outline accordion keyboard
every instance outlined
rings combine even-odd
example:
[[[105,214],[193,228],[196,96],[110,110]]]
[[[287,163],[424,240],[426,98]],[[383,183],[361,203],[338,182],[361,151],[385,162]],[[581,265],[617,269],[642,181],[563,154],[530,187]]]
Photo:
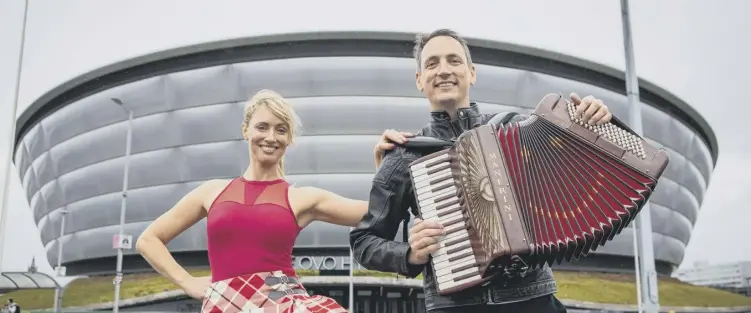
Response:
[[[435,153],[432,157],[413,164],[411,168],[416,200],[417,200],[422,220],[435,220],[444,226],[444,236],[439,240],[440,249],[431,255],[433,268],[439,289],[449,289],[481,280],[479,269],[470,242],[469,235],[463,214],[463,210],[453,178],[448,153]]]

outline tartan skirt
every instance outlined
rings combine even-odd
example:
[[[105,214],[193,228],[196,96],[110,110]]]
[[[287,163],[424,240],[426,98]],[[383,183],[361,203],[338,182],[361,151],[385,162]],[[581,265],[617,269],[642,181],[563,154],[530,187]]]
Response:
[[[282,271],[273,271],[244,275],[214,282],[207,288],[203,300],[201,313],[304,313],[308,312],[333,313],[346,313],[348,312],[333,299],[319,295],[310,296],[300,283],[297,277],[287,276]]]

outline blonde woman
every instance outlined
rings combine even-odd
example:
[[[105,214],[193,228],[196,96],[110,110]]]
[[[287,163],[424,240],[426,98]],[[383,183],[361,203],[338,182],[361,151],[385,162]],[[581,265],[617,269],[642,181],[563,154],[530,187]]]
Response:
[[[293,246],[300,231],[315,220],[346,226],[356,226],[367,210],[367,202],[345,198],[325,190],[312,187],[293,187],[285,181],[283,159],[287,147],[293,143],[299,125],[292,108],[281,95],[268,90],[258,92],[246,105],[241,131],[248,144],[250,164],[242,176],[231,180],[210,180],[188,193],[172,208],[153,222],[139,237],[136,247],[143,257],[159,272],[181,288],[190,296],[203,301],[202,312],[247,312],[252,309],[264,312],[347,312],[331,298],[318,295],[310,297],[299,281],[291,264]],[[173,259],[166,246],[172,239],[203,218],[207,218],[208,253],[212,277],[193,277]],[[381,140],[403,141],[403,134],[387,130]]]

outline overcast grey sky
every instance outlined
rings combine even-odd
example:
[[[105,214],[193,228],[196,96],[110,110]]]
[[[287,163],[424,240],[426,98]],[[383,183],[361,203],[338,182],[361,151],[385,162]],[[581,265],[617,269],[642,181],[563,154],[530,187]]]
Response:
[[[18,114],[43,93],[78,75],[102,66],[142,54],[194,43],[270,33],[324,30],[371,30],[426,31],[443,27],[453,28],[464,35],[534,46],[580,57],[622,69],[624,64],[619,0],[526,1],[502,0],[430,1],[429,8],[421,6],[426,1],[381,0],[375,3],[343,0],[258,2],[218,0],[211,1],[135,0],[118,2],[90,0],[30,0],[29,15]],[[700,259],[716,263],[751,259],[751,227],[747,226],[751,213],[746,196],[751,195],[751,167],[746,160],[751,152],[751,143],[744,128],[751,113],[743,88],[750,86],[751,24],[746,16],[751,9],[751,1],[737,0],[631,0],[637,71],[639,75],[669,90],[693,105],[713,126],[720,143],[720,157],[693,233],[682,267]],[[18,179],[18,172],[13,168],[9,202],[10,208],[3,270],[24,270],[34,254],[43,268],[49,270],[45,252]],[[6,144],[20,38],[23,0],[0,0],[0,137],[0,167],[5,165]]]

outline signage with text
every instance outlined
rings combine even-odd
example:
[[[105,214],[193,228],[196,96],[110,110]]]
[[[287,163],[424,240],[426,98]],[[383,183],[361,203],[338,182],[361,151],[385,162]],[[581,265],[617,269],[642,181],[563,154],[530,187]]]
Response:
[[[317,270],[349,270],[352,263],[349,256],[294,256],[292,260],[293,267],[296,269]],[[355,266],[354,269],[359,270],[364,269],[363,267],[355,262]]]

